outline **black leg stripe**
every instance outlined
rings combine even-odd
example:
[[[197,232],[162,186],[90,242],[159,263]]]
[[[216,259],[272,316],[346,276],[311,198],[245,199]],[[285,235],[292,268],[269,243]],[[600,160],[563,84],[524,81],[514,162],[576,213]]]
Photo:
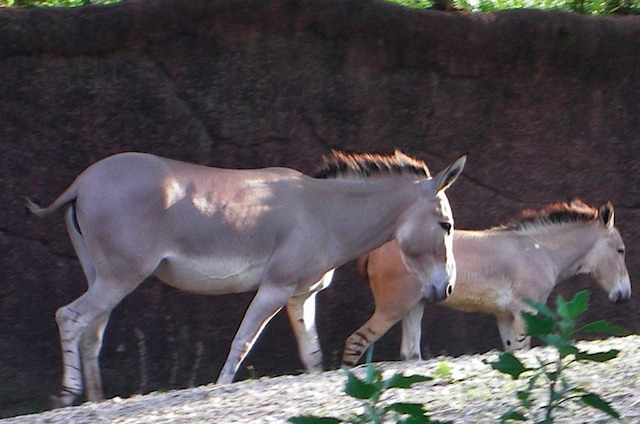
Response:
[[[358,336],[362,339],[367,343],[369,343],[369,339],[363,334],[360,332],[355,332],[357,333],[353,333]]]

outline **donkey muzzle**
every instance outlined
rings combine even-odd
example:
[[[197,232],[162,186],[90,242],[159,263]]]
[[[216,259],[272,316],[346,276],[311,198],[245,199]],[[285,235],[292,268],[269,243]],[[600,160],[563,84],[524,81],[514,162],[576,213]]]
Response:
[[[422,294],[425,299],[430,302],[440,302],[444,300],[452,293],[453,289],[453,284],[447,284],[446,286],[430,285],[422,289]]]
[[[630,299],[631,294],[631,290],[622,289],[618,289],[609,293],[609,300],[614,303],[617,304],[622,304],[626,302]]]

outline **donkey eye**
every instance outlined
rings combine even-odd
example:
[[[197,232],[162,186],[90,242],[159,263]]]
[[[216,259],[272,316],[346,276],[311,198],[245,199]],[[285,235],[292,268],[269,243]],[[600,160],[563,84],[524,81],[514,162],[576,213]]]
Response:
[[[446,222],[440,222],[439,224],[441,227],[447,234],[450,233],[451,229],[452,229],[452,225],[450,223]]]
[[[618,248],[617,251],[619,254],[623,255],[625,252],[626,251],[622,248]]]

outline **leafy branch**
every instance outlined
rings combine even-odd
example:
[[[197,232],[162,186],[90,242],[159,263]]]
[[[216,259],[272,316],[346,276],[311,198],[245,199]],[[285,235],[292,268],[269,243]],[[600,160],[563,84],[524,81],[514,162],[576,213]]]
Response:
[[[566,302],[562,296],[557,296],[555,312],[542,303],[531,301],[525,302],[538,313],[534,314],[522,312],[526,325],[526,335],[539,338],[556,350],[555,358],[547,361],[538,358],[538,366],[534,368],[525,366],[513,353],[505,352],[492,364],[492,368],[509,375],[515,380],[523,376],[529,377],[525,388],[516,393],[520,406],[510,410],[502,416],[502,423],[510,420],[525,421],[534,411],[535,400],[532,393],[537,386],[546,386],[548,390],[542,409],[542,417],[535,422],[542,424],[550,424],[554,422],[554,413],[567,402],[576,401],[597,409],[616,419],[620,418],[619,413],[612,408],[610,404],[596,394],[580,387],[575,386],[564,377],[564,370],[577,363],[605,362],[617,357],[619,351],[615,349],[604,352],[590,353],[579,349],[574,342],[576,333],[580,331],[604,333],[619,336],[627,334],[627,331],[620,327],[614,326],[603,320],[593,322],[577,328],[577,319],[588,309],[588,292],[582,291]]]
[[[417,383],[434,380],[430,377],[415,375],[405,376],[400,373],[395,374],[385,380],[381,371],[371,363],[367,363],[364,379],[360,379],[351,371],[345,369],[347,380],[345,388],[346,394],[363,402],[364,412],[360,414],[355,414],[346,421],[334,417],[302,416],[290,418],[288,421],[295,424],[324,424],[345,423],[356,424],[371,423],[376,424],[384,422],[389,413],[395,416],[395,422],[407,424],[411,423],[440,424],[451,423],[430,419],[424,406],[420,404],[398,402],[385,405],[381,402],[382,395],[390,389],[407,389]]]

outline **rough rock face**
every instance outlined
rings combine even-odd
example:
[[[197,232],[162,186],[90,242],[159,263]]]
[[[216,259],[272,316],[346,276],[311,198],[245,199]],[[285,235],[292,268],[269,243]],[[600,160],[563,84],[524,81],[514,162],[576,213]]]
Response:
[[[144,151],[197,163],[227,167],[289,166],[309,173],[329,149],[388,152],[397,148],[427,161],[435,172],[465,151],[470,154],[465,173],[449,192],[458,228],[482,228],[504,222],[521,210],[576,196],[596,206],[610,199],[616,207],[616,222],[628,246],[627,262],[633,281],[640,267],[636,246],[640,240],[640,141],[636,130],[640,109],[640,21],[636,18],[594,18],[554,12],[516,11],[493,14],[452,14],[404,9],[380,1],[296,0],[166,0],[162,2],[130,1],[119,5],[68,10],[0,10],[0,190],[3,206],[0,210],[1,279],[0,292],[0,414],[4,416],[43,408],[49,395],[58,391],[61,368],[54,311],[83,293],[85,284],[60,214],[43,221],[26,214],[22,197],[31,196],[48,205],[86,166],[110,154],[129,150]],[[214,381],[251,294],[208,297],[189,295],[148,280],[115,310],[105,337],[102,364],[106,393],[110,397]],[[338,271],[333,286],[319,296],[318,318],[327,367],[337,367],[344,339],[368,317],[373,307],[367,287],[356,279],[350,263]],[[448,312],[434,305],[424,320],[424,352],[458,354],[501,346],[492,318]],[[238,377],[296,372],[301,368],[286,318],[280,313],[267,327]],[[560,291],[569,294],[583,287],[593,287],[591,318],[605,318],[636,332],[640,327],[638,298],[624,305],[609,305],[605,293],[584,277],[565,284]],[[377,359],[398,358],[398,332],[394,331],[376,345]]]

